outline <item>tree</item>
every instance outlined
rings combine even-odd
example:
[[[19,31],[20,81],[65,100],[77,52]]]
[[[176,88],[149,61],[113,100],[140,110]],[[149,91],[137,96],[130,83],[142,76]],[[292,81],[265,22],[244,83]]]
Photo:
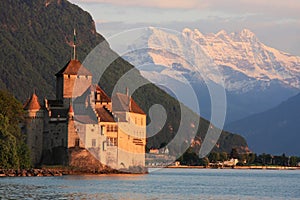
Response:
[[[194,152],[193,153],[193,149],[190,147],[181,157],[177,159],[178,162],[179,160],[181,164],[184,165],[192,166],[196,166],[201,164],[201,160],[198,155]]]
[[[211,152],[208,157],[208,158],[210,161],[210,162],[214,163],[220,160],[220,158],[219,153],[215,152]]]
[[[13,97],[12,95],[5,91],[0,91],[0,168],[13,169],[26,168],[30,167],[30,160],[29,151],[25,143],[25,136],[21,134],[19,123],[23,118],[23,111],[22,104]]]
[[[228,156],[226,152],[221,152],[220,155],[220,161],[223,162],[227,160],[228,160]]]
[[[19,162],[17,152],[17,148],[16,139],[13,135],[9,133],[8,128],[9,130],[9,122],[8,118],[0,114],[0,161],[0,166],[3,168],[18,168],[19,166]]]
[[[207,167],[209,164],[209,159],[206,157],[202,158],[200,161],[200,165]]]
[[[289,161],[289,165],[294,167],[297,166],[298,162],[297,163],[298,158],[294,156],[291,156]]]
[[[232,148],[230,155],[230,158],[238,159],[239,155],[239,154],[236,148]]]
[[[254,153],[250,153],[249,155],[248,153],[247,160],[247,164],[254,164],[254,163],[256,159],[256,154]]]

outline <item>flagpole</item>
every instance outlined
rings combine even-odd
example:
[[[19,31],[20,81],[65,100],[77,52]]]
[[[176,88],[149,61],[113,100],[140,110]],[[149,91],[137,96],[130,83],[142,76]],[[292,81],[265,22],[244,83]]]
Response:
[[[76,60],[76,31],[74,28],[74,32],[73,43],[73,52],[74,50],[73,55],[73,59]]]

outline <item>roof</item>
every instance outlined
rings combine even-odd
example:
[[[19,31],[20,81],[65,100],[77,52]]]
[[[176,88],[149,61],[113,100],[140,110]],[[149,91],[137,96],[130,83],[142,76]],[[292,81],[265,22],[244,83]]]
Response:
[[[112,99],[112,110],[115,112],[119,111],[126,112],[130,112],[142,114],[146,114],[144,112],[138,105],[131,97],[129,98],[126,94],[116,93],[114,97]],[[130,98],[130,103],[129,101]]]
[[[70,113],[74,113],[72,104],[70,104],[69,109],[68,113],[69,112]]]
[[[71,60],[55,75],[57,76],[65,74],[70,75],[87,75],[92,76],[92,73],[87,69],[83,66],[79,60]]]
[[[77,97],[74,101],[74,103],[85,103],[86,101],[89,97],[91,93],[92,92],[96,92],[96,91],[100,93],[100,101],[103,102],[111,102],[111,100],[107,94],[97,85],[91,85],[81,96]],[[98,101],[97,99],[96,101]]]
[[[85,124],[97,124],[98,122],[97,118],[95,114],[96,113],[88,112],[84,113],[76,114],[75,117],[75,121]],[[111,112],[106,109],[108,108],[102,107],[100,108],[98,108],[94,111],[96,111],[98,117],[100,117],[100,121],[103,122],[115,122],[114,118]]]
[[[88,115],[75,115],[75,121],[76,121],[83,124],[97,124],[98,122],[96,118],[92,116]]]
[[[39,102],[38,99],[37,95],[34,93],[36,92],[34,92],[31,97],[32,98],[28,99],[26,103],[25,103],[23,108],[26,110],[39,110],[41,107]]]
[[[96,111],[99,118],[100,116],[100,121],[103,122],[115,122],[114,118],[111,112],[108,111],[107,108],[103,107],[99,108],[97,108]]]
[[[100,86],[96,85],[95,86],[97,93],[100,93],[100,101],[103,102],[111,102],[111,99],[110,98],[104,91]]]

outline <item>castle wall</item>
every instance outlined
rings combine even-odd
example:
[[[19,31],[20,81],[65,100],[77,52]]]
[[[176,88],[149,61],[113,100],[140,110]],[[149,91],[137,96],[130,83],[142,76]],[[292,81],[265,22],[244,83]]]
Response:
[[[126,168],[134,166],[145,166],[145,156],[146,134],[146,128],[145,124],[146,120],[146,116],[141,114],[133,113],[126,112],[127,118],[130,122],[118,122],[119,127],[118,136],[118,168]]]
[[[59,165],[64,165],[66,164],[68,160],[67,153],[67,123],[66,119],[62,119],[50,118],[46,116],[45,117],[45,122],[44,131],[43,138],[44,136],[43,147],[43,161],[42,159],[43,164],[47,164],[52,165],[52,164]]]
[[[43,135],[44,123],[43,119],[44,115],[42,110],[28,110],[25,119],[25,129],[27,134],[27,138],[26,141],[31,153],[31,162],[33,166],[34,166],[38,165],[41,161],[42,152],[43,146]]]
[[[92,82],[92,76],[78,75],[70,75],[64,74],[63,77],[63,97],[66,98],[74,98],[80,96],[91,86]]]
[[[67,148],[75,147],[79,147],[84,148],[84,141],[82,141],[82,136],[81,138],[77,132],[78,132],[79,128],[75,126],[75,123],[73,119],[70,119],[68,122],[67,129],[67,133],[66,131],[67,137]],[[81,131],[86,131],[84,130],[79,130]]]
[[[109,166],[116,169],[118,168],[118,127],[116,122],[105,122],[100,124],[105,127],[105,131],[104,136],[105,136],[104,147],[104,151],[106,155],[105,158],[105,163]]]

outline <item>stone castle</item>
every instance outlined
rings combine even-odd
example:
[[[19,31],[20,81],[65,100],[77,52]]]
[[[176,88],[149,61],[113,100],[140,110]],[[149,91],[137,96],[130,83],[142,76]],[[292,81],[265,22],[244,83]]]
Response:
[[[31,152],[32,163],[34,166],[45,165],[59,165],[85,167],[83,162],[88,162],[92,160],[97,160],[93,163],[100,163],[115,169],[128,169],[131,167],[145,167],[146,125],[146,115],[133,99],[127,94],[117,93],[111,98],[97,85],[92,85],[92,75],[90,71],[82,65],[80,61],[75,58],[75,49],[73,58],[56,74],[56,100],[51,100],[45,99],[41,105],[35,91],[23,106],[26,112],[25,123],[23,129],[27,136],[27,143]]]

